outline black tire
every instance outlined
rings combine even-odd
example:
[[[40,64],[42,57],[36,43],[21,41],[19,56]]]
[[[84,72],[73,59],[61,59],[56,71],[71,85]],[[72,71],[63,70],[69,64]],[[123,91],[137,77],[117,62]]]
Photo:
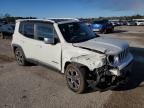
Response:
[[[78,66],[78,64],[69,64],[66,69],[65,74],[68,87],[73,91],[80,94],[81,93],[83,93],[86,89],[87,85],[86,87],[87,84],[86,83],[86,69],[84,68],[80,68],[82,67]]]
[[[2,40],[2,33],[0,31],[0,37]]]
[[[3,35],[5,35],[2,31],[1,34],[2,39],[5,39],[5,36]]]
[[[26,66],[28,63],[25,58],[25,56],[21,48],[16,48],[15,51],[15,55],[18,65],[22,66]]]
[[[110,33],[113,33],[114,31],[114,29],[110,29]]]
[[[103,34],[106,34],[108,32],[107,29],[104,29],[103,32]]]

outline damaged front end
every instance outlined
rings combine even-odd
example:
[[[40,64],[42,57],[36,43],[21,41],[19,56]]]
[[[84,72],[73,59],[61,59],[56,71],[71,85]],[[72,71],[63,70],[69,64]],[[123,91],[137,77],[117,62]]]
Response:
[[[120,84],[123,84],[127,82],[129,78],[130,70],[130,68],[131,64],[127,66],[126,69],[124,69],[120,71],[119,69],[112,67],[108,65],[106,65],[102,67],[98,68],[93,71],[90,72],[87,78],[88,78],[87,83],[88,81],[89,87],[90,87],[94,89],[101,90],[99,91],[104,91],[110,89],[112,89],[116,87]]]
[[[129,76],[131,69],[133,58],[133,56],[129,53],[126,54],[121,61],[120,58],[116,56],[115,61],[112,62],[112,60],[110,61],[111,58],[110,57],[108,61],[108,56],[104,55],[101,54],[101,56],[95,55],[85,55],[77,57],[72,58],[71,60],[74,62],[80,63],[88,67],[89,68],[89,72],[87,74],[87,81],[90,87],[94,89],[100,90],[101,91],[115,88],[116,87],[120,84],[126,83],[129,77]]]

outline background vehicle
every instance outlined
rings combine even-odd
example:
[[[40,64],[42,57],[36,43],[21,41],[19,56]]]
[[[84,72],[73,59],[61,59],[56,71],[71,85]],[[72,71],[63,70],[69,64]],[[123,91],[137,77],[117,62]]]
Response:
[[[108,33],[110,33],[114,31],[114,26],[107,20],[98,20],[100,21],[95,21],[91,24],[91,28],[93,31],[94,32]]]
[[[0,28],[0,33],[2,34],[2,38],[5,38],[5,36],[12,36],[12,35],[14,32],[15,25],[13,24],[3,24],[5,25],[1,25]]]
[[[128,21],[127,21],[126,25],[129,26],[135,26],[136,24],[136,22],[132,20]]]
[[[134,22],[135,20],[135,25],[139,26],[143,26],[144,24],[144,19],[133,19]]]
[[[4,23],[0,23],[0,28],[3,24]]]
[[[129,47],[128,43],[124,41],[105,37],[101,37],[97,35],[93,32],[91,30],[88,26],[81,22],[77,20],[73,19],[51,19],[47,20],[35,19],[28,20],[28,19],[22,20],[17,20],[16,24],[16,28],[14,34],[13,33],[12,47],[18,64],[23,66],[29,63],[36,63],[45,65],[53,68],[65,74],[66,81],[68,86],[71,90],[75,92],[80,93],[84,92],[87,88],[89,86],[93,88],[97,88],[99,90],[108,89],[115,87],[127,79],[129,73],[132,65],[133,57],[128,49]]]
[[[115,26],[120,26],[121,24],[119,20],[109,20],[112,25]]]

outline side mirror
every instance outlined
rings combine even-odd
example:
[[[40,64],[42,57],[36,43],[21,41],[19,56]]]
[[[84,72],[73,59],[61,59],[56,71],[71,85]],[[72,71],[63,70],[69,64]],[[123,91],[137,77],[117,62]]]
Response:
[[[44,43],[47,44],[54,44],[55,43],[54,38],[44,38]]]

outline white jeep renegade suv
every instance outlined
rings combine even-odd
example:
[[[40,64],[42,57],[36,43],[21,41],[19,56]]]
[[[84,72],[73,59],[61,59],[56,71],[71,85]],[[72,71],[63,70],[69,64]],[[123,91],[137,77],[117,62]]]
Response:
[[[78,20],[74,19],[51,19],[47,20],[41,19],[24,19],[20,20],[17,20],[16,23],[15,31],[13,35],[12,46],[16,59],[19,65],[26,65],[30,62],[35,63],[40,63],[44,65],[52,67],[65,74],[68,87],[74,92],[81,93],[85,91],[87,87],[93,87],[99,90],[107,89],[108,88],[115,87],[126,80],[129,72],[130,72],[133,59],[132,55],[129,51],[129,46],[127,42],[116,39],[109,38],[105,37],[101,37],[92,32],[86,25]]]

